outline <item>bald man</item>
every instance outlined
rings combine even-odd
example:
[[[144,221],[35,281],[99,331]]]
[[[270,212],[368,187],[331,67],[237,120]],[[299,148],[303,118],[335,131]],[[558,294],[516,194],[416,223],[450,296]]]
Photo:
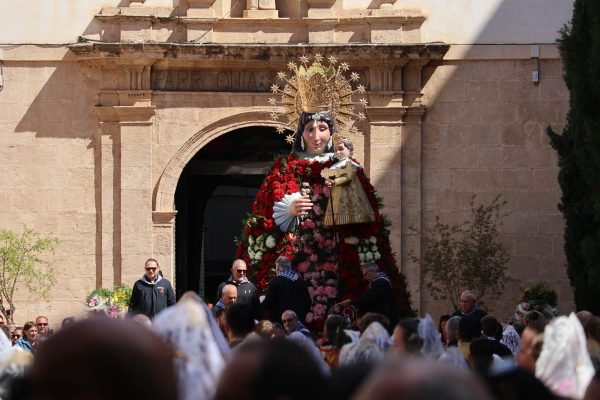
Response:
[[[238,295],[237,287],[232,284],[226,284],[223,288],[221,293],[221,297],[218,302],[214,305],[212,310],[214,315],[220,314],[220,312],[225,310],[237,301]]]

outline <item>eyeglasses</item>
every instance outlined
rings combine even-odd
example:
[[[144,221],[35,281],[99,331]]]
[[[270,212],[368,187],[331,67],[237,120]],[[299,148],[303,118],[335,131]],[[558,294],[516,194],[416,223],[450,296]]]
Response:
[[[22,337],[22,335],[14,334],[10,336],[13,337],[11,338],[18,339]]]
[[[240,274],[247,274],[247,270],[242,270],[238,269],[237,272]]]
[[[48,323],[36,323],[37,326],[48,326]]]
[[[157,268],[155,267],[146,267],[145,270],[148,271],[154,272]]]
[[[290,318],[286,319],[282,319],[282,321],[284,324],[287,323],[292,322],[296,320],[296,318]]]

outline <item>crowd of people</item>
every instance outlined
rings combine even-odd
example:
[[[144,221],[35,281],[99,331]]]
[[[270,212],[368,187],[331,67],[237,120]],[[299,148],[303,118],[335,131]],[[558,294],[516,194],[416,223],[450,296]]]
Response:
[[[473,293],[465,290],[459,298],[460,309],[434,322],[430,316],[391,319],[383,313],[357,309],[360,317],[352,319],[340,311],[345,307],[361,306],[362,301],[342,302],[327,315],[322,332],[311,331],[305,323],[306,301],[297,301],[307,285],[300,283],[297,293],[288,287],[283,292],[295,294],[270,301],[278,306],[269,306],[269,296],[279,296],[271,292],[261,302],[255,287],[246,277],[244,260],[234,260],[228,279],[219,286],[220,302],[211,308],[195,294],[188,292],[176,304],[169,304],[159,296],[169,297],[156,260],[146,262],[143,281],[150,285],[162,282],[154,294],[146,288],[145,304],[132,305],[128,319],[116,320],[93,313],[81,320],[66,319],[55,334],[50,328],[48,318],[42,316],[20,328],[1,324],[5,335],[0,338],[0,386],[2,399],[69,398],[125,399],[133,396],[154,399],[348,399],[379,399],[396,398],[419,399],[600,399],[600,317],[585,311],[548,320],[543,314],[532,312],[525,319],[502,322],[479,307]],[[284,257],[277,261],[278,279],[291,286],[302,280]],[[375,293],[383,292],[374,278],[377,272],[364,267],[365,278],[375,287]],[[158,384],[159,389],[147,390],[148,383]]]

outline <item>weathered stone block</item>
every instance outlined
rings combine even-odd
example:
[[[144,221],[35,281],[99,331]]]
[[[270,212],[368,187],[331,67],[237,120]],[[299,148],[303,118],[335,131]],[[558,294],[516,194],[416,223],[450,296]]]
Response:
[[[439,161],[439,166],[442,168],[476,168],[479,166],[478,151],[478,147],[443,147],[440,151],[442,156]]]
[[[498,101],[498,93],[499,83],[496,81],[468,81],[467,86],[467,101],[476,103],[493,102]]]
[[[447,123],[475,123],[482,122],[481,104],[477,103],[442,103],[443,110],[442,113],[442,122]]]
[[[530,189],[532,186],[532,177],[531,170],[525,169],[503,169],[499,170],[490,170],[491,186],[504,189],[505,188],[511,189],[526,190]]]
[[[490,186],[490,180],[489,171],[476,169],[452,169],[452,186],[456,189],[461,189],[471,191],[478,191],[487,190]]]

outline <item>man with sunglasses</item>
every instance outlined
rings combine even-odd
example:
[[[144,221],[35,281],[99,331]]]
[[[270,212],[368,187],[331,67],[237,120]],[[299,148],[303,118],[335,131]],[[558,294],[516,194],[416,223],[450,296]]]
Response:
[[[168,307],[176,303],[174,291],[169,280],[163,278],[157,260],[151,258],[146,261],[145,266],[145,273],[134,285],[130,301],[129,311],[129,315],[132,316],[139,314],[143,314],[152,319],[158,313]]]
[[[41,315],[36,318],[35,323],[38,331],[38,335],[43,335],[48,336],[52,334],[52,330],[50,330],[49,325],[48,318],[45,316]]]
[[[238,259],[233,262],[231,269],[230,270],[230,275],[226,281],[220,283],[218,287],[216,299],[221,299],[222,295],[222,291],[226,284],[230,284],[237,287],[237,301],[235,302],[251,305],[255,320],[261,320],[261,315],[260,302],[258,296],[258,291],[256,287],[248,278],[248,268],[244,260]]]

